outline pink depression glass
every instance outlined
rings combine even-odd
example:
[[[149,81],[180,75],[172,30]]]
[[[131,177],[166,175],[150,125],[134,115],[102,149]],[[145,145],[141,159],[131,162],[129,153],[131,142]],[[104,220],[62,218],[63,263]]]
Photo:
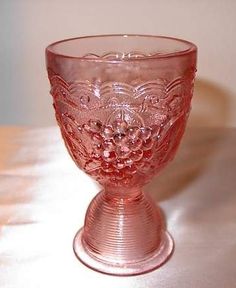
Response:
[[[152,199],[142,191],[142,187],[174,157],[185,129],[187,119],[189,114],[196,68],[196,59],[197,49],[195,45],[183,40],[165,37],[136,35],[108,35],[76,38],[53,43],[46,50],[47,67],[56,116],[66,147],[77,166],[98,181],[104,188],[92,201],[88,208],[83,228],[79,230],[74,239],[74,251],[79,260],[93,269],[107,274],[124,275],[132,275],[139,274],[152,270],[165,262],[173,251],[173,240],[166,230],[160,211]]]

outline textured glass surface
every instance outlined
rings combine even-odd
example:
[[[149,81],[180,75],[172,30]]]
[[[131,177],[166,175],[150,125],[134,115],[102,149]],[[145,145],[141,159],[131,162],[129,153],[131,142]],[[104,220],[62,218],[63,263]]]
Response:
[[[46,51],[48,72],[57,120],[66,146],[71,156],[77,165],[101,184],[104,188],[91,202],[86,214],[84,228],[79,231],[74,240],[74,250],[79,259],[93,269],[109,274],[128,275],[138,274],[149,271],[162,264],[171,254],[173,247],[173,241],[165,229],[161,215],[151,199],[143,193],[141,188],[173,158],[183,135],[190,108],[196,64],[196,47],[189,42],[165,37],[115,35],[71,39],[51,44]]]

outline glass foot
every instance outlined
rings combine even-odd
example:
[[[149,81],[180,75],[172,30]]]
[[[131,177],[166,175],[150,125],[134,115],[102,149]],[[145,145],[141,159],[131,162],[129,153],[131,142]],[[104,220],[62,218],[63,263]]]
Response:
[[[163,230],[160,246],[147,258],[139,261],[135,261],[127,263],[123,262],[117,262],[116,259],[106,261],[106,259],[99,259],[92,251],[88,251],[84,242],[83,244],[83,228],[79,230],[74,239],[73,248],[74,248],[74,252],[78,259],[84,264],[94,270],[107,274],[125,276],[132,275],[136,275],[146,273],[157,268],[163,264],[168,260],[172,253],[174,248],[174,243],[172,238],[168,232],[164,231]]]

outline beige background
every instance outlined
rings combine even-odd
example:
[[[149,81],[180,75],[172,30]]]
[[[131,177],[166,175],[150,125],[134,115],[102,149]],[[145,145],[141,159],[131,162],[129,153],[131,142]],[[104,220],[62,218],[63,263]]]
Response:
[[[123,33],[139,33],[165,35],[188,39],[197,44],[199,48],[198,75],[190,125],[217,126],[236,126],[236,62],[236,39],[235,35],[236,27],[236,0],[210,0],[206,1],[182,0],[137,0],[101,1],[61,0],[0,0],[0,37],[1,41],[0,50],[0,83],[1,87],[0,106],[0,124],[38,125],[50,125],[54,123],[54,117],[51,105],[51,99],[48,92],[49,88],[45,70],[44,51],[47,44],[56,40],[83,35],[92,34]]]

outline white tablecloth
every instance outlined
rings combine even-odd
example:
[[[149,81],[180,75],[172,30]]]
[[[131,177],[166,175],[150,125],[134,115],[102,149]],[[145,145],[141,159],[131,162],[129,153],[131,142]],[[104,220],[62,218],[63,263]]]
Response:
[[[159,269],[141,276],[121,277],[110,276],[95,272],[82,265],[73,255],[72,242],[75,232],[82,226],[86,209],[90,201],[100,188],[95,183],[75,166],[65,149],[57,127],[36,129],[13,127],[1,127],[0,132],[0,288],[7,288],[87,287],[106,288],[155,288],[231,288],[236,287],[236,129],[194,128],[187,130],[177,157],[168,167],[145,188],[159,203],[166,217],[167,226],[175,241],[175,252],[169,261]]]

